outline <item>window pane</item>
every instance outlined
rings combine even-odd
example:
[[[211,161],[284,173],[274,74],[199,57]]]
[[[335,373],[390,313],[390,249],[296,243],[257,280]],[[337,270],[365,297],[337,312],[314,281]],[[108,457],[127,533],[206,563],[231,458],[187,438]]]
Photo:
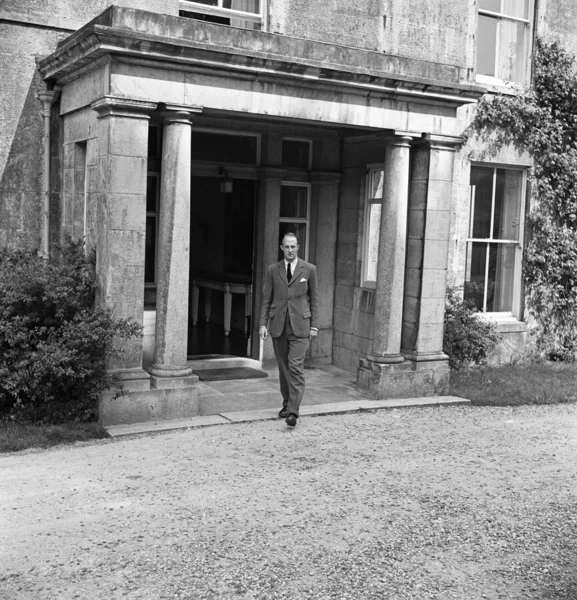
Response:
[[[528,19],[529,17],[529,0],[503,0],[503,6],[502,10],[503,14],[516,17]]]
[[[147,216],[146,221],[145,255],[145,283],[155,283],[155,266],[156,244],[156,217]]]
[[[494,12],[501,12],[501,0],[479,0],[479,9],[488,10]]]
[[[146,212],[157,212],[157,176],[147,176],[146,208]]]
[[[487,16],[479,15],[478,19],[477,68],[477,73],[482,75],[495,76],[496,47],[497,33],[497,19]]]
[[[306,230],[307,226],[306,223],[282,222],[279,225],[279,250],[278,259],[283,260],[283,254],[280,247],[282,240],[286,233],[294,233],[297,237],[299,244],[298,256],[304,260],[306,256]]]
[[[381,209],[382,205],[379,203],[373,203],[369,205],[367,234],[366,247],[366,262],[365,281],[376,282],[377,277],[378,251],[380,232]]]
[[[195,2],[201,4],[212,6],[218,6],[218,0],[192,0]]]
[[[280,213],[280,218],[307,218],[308,187],[300,186],[289,186],[283,185],[281,188]]]
[[[282,166],[287,167],[300,168],[309,169],[310,153],[310,144],[308,141],[288,140],[282,140]]]
[[[467,260],[466,277],[464,291],[464,298],[472,300],[478,310],[483,311],[486,267],[486,254],[487,244],[478,242],[469,242],[467,246]]]
[[[486,309],[487,312],[503,312],[512,311],[513,288],[515,277],[515,246],[507,244],[490,244],[488,278],[487,304]]]
[[[383,193],[384,171],[380,170],[378,171],[371,171],[369,179],[369,188],[367,196],[370,199],[382,199]]]
[[[477,238],[490,238],[490,232],[493,185],[493,175],[494,171],[492,168],[476,167],[471,167],[471,185],[476,187],[471,200],[474,205],[472,208],[473,227],[472,228],[472,237]]]
[[[234,135],[197,131],[193,130],[192,137],[192,159],[212,162],[223,163],[256,164],[257,162],[258,138],[254,136]]]
[[[503,14],[505,15],[528,19],[529,17],[529,0],[479,0],[479,9]]]
[[[480,242],[469,242],[467,256],[467,271],[464,298],[472,300],[478,309],[485,312],[512,312],[513,300],[513,293],[515,278],[515,244],[488,244]],[[484,306],[485,285],[487,285],[486,305]],[[489,260],[487,264],[487,248],[489,248]]]
[[[223,4],[223,8],[258,14],[260,13],[260,4],[259,0],[224,0]]]
[[[524,82],[526,49],[525,39],[528,28],[526,24],[512,21],[501,20],[500,24],[499,47],[499,51],[497,73],[497,77],[506,81],[512,81],[520,83]]]
[[[522,196],[523,172],[514,170],[497,169],[497,176],[495,196],[495,207],[493,231],[493,239],[499,239],[518,240],[520,228],[520,215]]]

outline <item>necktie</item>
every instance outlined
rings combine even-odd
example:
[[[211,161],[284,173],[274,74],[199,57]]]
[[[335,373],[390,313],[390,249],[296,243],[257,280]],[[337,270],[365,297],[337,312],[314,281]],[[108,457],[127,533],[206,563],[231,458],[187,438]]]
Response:
[[[287,278],[288,282],[290,282],[292,277],[291,271],[291,267],[290,263],[287,263]]]

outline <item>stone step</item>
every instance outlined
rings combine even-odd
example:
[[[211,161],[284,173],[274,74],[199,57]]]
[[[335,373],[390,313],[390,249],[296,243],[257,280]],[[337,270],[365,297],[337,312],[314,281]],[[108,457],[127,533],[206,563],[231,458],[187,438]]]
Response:
[[[213,354],[211,355],[204,355],[189,357],[187,364],[195,371],[200,370],[213,369],[230,368],[247,367],[262,370],[262,363],[257,360],[245,357],[241,357],[230,355],[223,355]]]
[[[223,411],[217,414],[162,421],[110,426],[106,427],[108,434],[112,437],[173,430],[239,423],[245,423],[269,420],[277,420],[282,425],[278,416],[278,407],[273,408],[247,410],[239,411]],[[435,396],[429,397],[403,399],[375,400],[360,400],[301,406],[301,417],[325,416],[369,411],[431,407],[469,405],[471,400],[450,396]]]

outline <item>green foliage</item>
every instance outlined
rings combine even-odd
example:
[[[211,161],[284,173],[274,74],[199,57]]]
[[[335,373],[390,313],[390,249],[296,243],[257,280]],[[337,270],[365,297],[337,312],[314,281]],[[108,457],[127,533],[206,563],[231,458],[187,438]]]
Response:
[[[536,204],[528,219],[530,235],[524,258],[524,276],[527,289],[527,307],[538,325],[537,344],[544,355],[554,360],[573,361],[577,359],[577,80],[574,70],[574,57],[565,52],[557,43],[549,44],[537,40],[534,61],[534,88],[516,96],[485,97],[480,103],[474,120],[468,133],[477,135],[487,143],[491,152],[509,144],[528,153],[534,161],[532,176]]]
[[[483,318],[471,300],[463,301],[455,291],[449,289],[445,309],[443,350],[449,357],[449,363],[451,368],[456,370],[476,364],[486,364],[489,354],[493,351],[500,339],[500,335],[497,330],[496,324]]]
[[[121,351],[117,342],[141,334],[141,326],[128,319],[115,319],[105,310],[94,307],[95,280],[94,255],[85,257],[83,243],[68,241],[57,251],[54,260],[47,261],[38,257],[35,253],[5,249],[0,249],[0,415],[15,420],[45,421],[55,423],[78,419],[95,419],[98,394],[118,382],[106,370],[107,362]]]

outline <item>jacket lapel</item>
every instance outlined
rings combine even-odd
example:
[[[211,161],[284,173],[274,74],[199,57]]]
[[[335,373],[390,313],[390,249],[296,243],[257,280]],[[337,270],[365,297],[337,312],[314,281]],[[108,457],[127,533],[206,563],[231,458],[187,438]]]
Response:
[[[288,285],[288,281],[285,269],[285,265],[284,260],[281,260],[277,265],[280,272],[280,276],[284,283]]]

